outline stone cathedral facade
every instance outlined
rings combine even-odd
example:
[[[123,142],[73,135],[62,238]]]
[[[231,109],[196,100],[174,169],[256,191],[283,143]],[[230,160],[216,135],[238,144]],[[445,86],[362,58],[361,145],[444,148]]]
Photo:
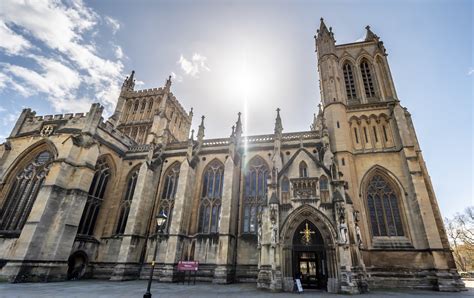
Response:
[[[190,130],[194,112],[185,110],[172,92],[170,78],[161,89],[134,90],[134,73],[124,81],[114,114],[107,120],[103,119],[103,107],[93,103],[88,113],[40,116],[30,109],[24,109],[6,142],[0,146],[0,277],[15,282],[38,281],[57,281],[82,278],[123,280],[148,278],[155,245],[159,248],[154,279],[166,282],[177,281],[177,261],[194,260],[199,262],[198,279],[220,284],[236,282],[254,282],[257,287],[280,291],[292,291],[295,277],[300,277],[304,286],[342,293],[360,293],[376,287],[404,287],[454,291],[464,287],[457,273],[431,181],[422,155],[410,114],[398,99],[383,43],[368,27],[365,41],[337,45],[332,31],[322,21],[315,37],[321,96],[321,103],[312,120],[308,119],[309,131],[285,132],[277,109],[274,131],[270,134],[245,136],[239,112],[234,126],[228,122],[230,136],[218,139],[206,139],[204,115],[196,133]],[[163,235],[158,238],[154,218],[160,211],[169,215]]]

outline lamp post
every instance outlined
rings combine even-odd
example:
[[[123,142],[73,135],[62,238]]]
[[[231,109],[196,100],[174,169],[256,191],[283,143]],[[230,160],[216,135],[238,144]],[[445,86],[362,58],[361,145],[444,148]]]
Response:
[[[150,292],[153,275],[156,259],[156,257],[158,249],[160,236],[162,232],[168,217],[164,211],[163,211],[158,215],[156,216],[156,220],[157,228],[156,226],[157,232],[157,236],[155,248],[152,263],[150,275],[148,283],[147,290],[143,297],[146,298],[151,298],[152,296],[151,292]]]

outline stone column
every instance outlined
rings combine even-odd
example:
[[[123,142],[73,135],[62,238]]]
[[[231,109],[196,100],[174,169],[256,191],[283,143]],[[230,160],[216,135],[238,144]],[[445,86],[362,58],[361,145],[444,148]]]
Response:
[[[71,136],[60,148],[58,157],[54,160],[43,186],[40,190],[24,227],[14,247],[7,255],[7,263],[1,272],[2,276],[13,282],[44,281],[56,281],[65,280],[67,275],[67,261],[76,236],[77,230],[87,198],[88,192],[94,173],[94,166],[99,155],[98,145],[92,142],[80,142],[76,140],[81,145],[77,145]]]
[[[223,187],[219,232],[219,242],[216,260],[216,267],[214,271],[214,276],[213,283],[224,284],[232,282],[235,274],[234,255],[236,252],[236,225],[239,195],[238,197],[240,172],[240,168],[235,164],[233,156],[229,155],[225,163]]]
[[[161,170],[161,165],[154,171],[148,162],[144,162],[140,168],[127,222],[124,235],[123,235],[118,259],[112,275],[111,280],[127,280],[139,278],[141,264],[140,259],[143,248],[146,242],[147,230],[151,219],[156,191],[158,187],[159,178]],[[149,232],[154,233],[154,231]]]
[[[175,265],[179,260],[183,247],[183,236],[187,231],[190,218],[195,178],[195,170],[191,166],[187,158],[181,163],[177,189],[175,197],[168,237],[167,242],[165,260],[162,272],[161,281],[171,282],[175,280],[176,273],[175,270]]]

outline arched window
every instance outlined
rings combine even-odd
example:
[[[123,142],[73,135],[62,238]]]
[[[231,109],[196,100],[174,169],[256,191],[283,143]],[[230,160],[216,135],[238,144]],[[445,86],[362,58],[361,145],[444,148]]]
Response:
[[[403,236],[404,234],[397,195],[391,185],[380,175],[376,174],[369,181],[366,195],[373,236]]]
[[[162,212],[166,214],[168,218],[166,222],[166,225],[163,230],[168,231],[171,221],[172,217],[172,213],[174,205],[174,201],[178,185],[179,173],[180,169],[180,165],[177,161],[167,170],[164,176],[164,181],[158,213],[159,214]]]
[[[257,156],[250,161],[247,167],[245,177],[245,187],[243,207],[243,233],[257,233],[257,216],[266,200],[267,192],[267,182],[268,168],[265,162],[261,157]]]
[[[213,160],[207,167],[203,174],[203,179],[201,200],[199,218],[199,233],[217,233],[219,224],[221,205],[224,166],[217,160]]]
[[[308,177],[308,173],[307,164],[303,161],[301,161],[299,165],[299,174],[301,178],[305,178]]]
[[[17,172],[16,177],[14,177],[4,205],[0,211],[0,230],[6,231],[17,232],[21,231],[28,217],[40,189],[44,183],[44,180],[48,172],[52,158],[52,154],[47,151],[43,151],[38,154],[29,162]]]
[[[289,179],[285,176],[283,178],[281,182],[281,192],[282,200],[284,203],[288,203],[289,199],[289,189],[290,191]]]
[[[127,186],[125,194],[120,206],[120,214],[118,222],[116,229],[116,234],[123,234],[125,231],[125,229],[128,218],[133,197],[138,177],[139,172],[139,168],[135,168],[131,173],[127,181]]]
[[[97,162],[95,169],[95,173],[89,190],[87,199],[86,203],[80,222],[78,230],[78,234],[85,235],[93,235],[95,225],[105,193],[110,176],[111,173],[110,168],[106,161],[105,157],[101,157]]]
[[[350,100],[355,100],[357,99],[356,92],[355,81],[354,79],[352,66],[350,63],[346,62],[343,66],[343,71],[345,83],[347,99]]]
[[[319,184],[321,200],[324,204],[325,203],[329,202],[329,191],[328,180],[326,176],[322,175],[319,180]]]
[[[365,58],[361,63],[360,66],[363,84],[364,86],[365,94],[367,98],[371,98],[375,97],[375,91],[371,72],[370,68],[369,63]]]

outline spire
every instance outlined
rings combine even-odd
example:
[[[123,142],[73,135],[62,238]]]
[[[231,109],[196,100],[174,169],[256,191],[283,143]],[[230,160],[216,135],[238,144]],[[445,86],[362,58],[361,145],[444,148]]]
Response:
[[[134,76],[135,72],[136,71],[132,70],[131,75],[129,77],[127,76],[123,83],[122,88],[122,90],[133,91],[135,85],[135,81]]]
[[[238,112],[238,121],[237,119],[235,130],[235,134],[237,138],[240,138],[242,134],[242,127],[241,116],[241,112]]]
[[[320,53],[319,54],[320,57],[326,54],[333,53],[335,54],[335,43],[334,34],[332,31],[332,27],[329,27],[329,31],[325,23],[323,18],[321,18],[320,21],[320,27],[317,31],[317,35],[315,36],[316,42],[316,51]]]
[[[171,78],[171,74],[166,81],[165,85],[165,89],[168,91],[169,91],[172,83]]]
[[[193,107],[191,107],[189,114],[189,118],[191,118],[192,120],[193,114]]]
[[[311,126],[311,130],[316,131],[323,131],[326,127],[324,115],[321,103],[319,104],[318,105],[318,114],[313,114],[313,123]]]
[[[277,108],[276,111],[277,111],[277,115],[275,123],[274,133],[280,138],[283,130],[282,123],[280,115],[280,108]]]
[[[204,126],[204,121],[205,117],[204,114],[201,118],[201,123],[198,128],[197,138],[198,142],[202,142],[202,141],[204,137],[204,131],[205,127]]]
[[[374,33],[371,30],[369,25],[368,24],[365,28],[367,32],[366,33],[365,41],[377,41],[377,42],[379,41],[379,37]]]

